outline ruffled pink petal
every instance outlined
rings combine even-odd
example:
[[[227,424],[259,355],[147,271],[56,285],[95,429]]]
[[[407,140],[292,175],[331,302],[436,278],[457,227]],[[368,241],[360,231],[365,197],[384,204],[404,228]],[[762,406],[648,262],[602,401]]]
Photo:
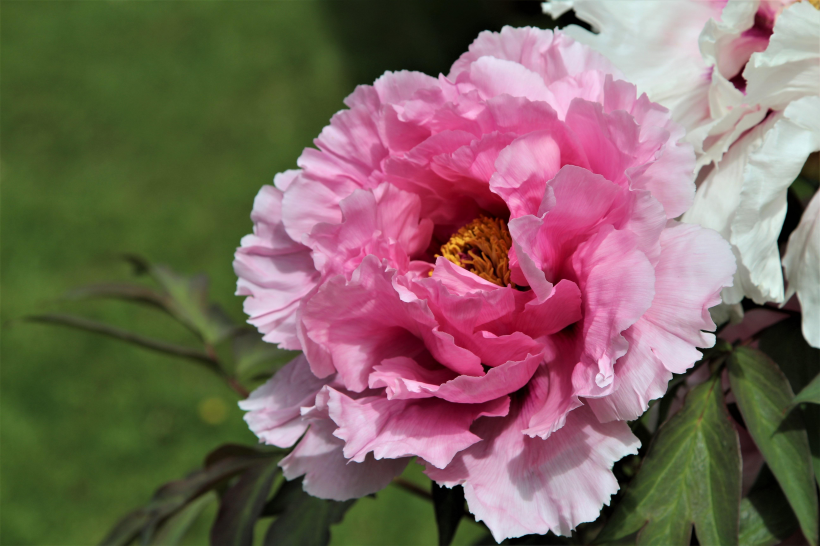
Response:
[[[662,253],[658,264],[655,269],[655,296],[651,307],[634,327],[669,371],[675,373],[683,373],[702,357],[696,347],[710,347],[714,344],[715,336],[702,330],[714,330],[715,326],[707,309],[720,303],[720,292],[723,287],[730,286],[736,266],[727,242],[715,232],[698,226],[670,221],[669,227],[661,234]]]
[[[344,162],[347,172],[352,175],[363,185],[372,172],[379,170],[381,161],[386,157],[388,153],[380,137],[377,122],[374,118],[370,109],[355,106],[348,110],[341,110],[332,117],[329,125],[325,127],[314,142],[321,151]],[[301,167],[309,171],[308,165]]]
[[[387,359],[375,367],[369,378],[369,388],[375,389],[384,387],[388,400],[399,399],[429,398],[433,396],[441,384],[459,377],[455,372],[443,367],[423,367],[413,359],[406,357],[396,357],[391,359]],[[508,393],[503,393],[493,397],[495,398]]]
[[[573,372],[581,359],[583,344],[577,337],[570,334],[565,334],[552,337],[551,356],[544,367],[538,370],[535,383],[542,383],[548,385],[548,390],[539,405],[534,405],[523,433],[531,437],[549,438],[553,433],[565,426],[567,417],[571,412],[582,405],[577,393],[577,389],[573,382]]]
[[[307,429],[308,423],[301,417],[300,408],[313,406],[318,391],[333,378],[320,379],[313,375],[305,356],[301,355],[282,368],[267,382],[252,392],[248,398],[239,402],[239,408],[248,412],[244,417],[250,428],[264,443],[284,448],[291,447]]]
[[[529,400],[522,404],[516,402],[506,418],[487,418],[479,420],[472,430],[484,440],[457,455],[445,469],[439,469],[429,465],[425,472],[435,481],[447,487],[463,484],[469,508],[479,521],[484,521],[497,541],[528,534],[544,534],[549,531],[567,536],[578,524],[596,519],[602,507],[618,489],[618,484],[611,470],[614,463],[626,455],[636,453],[640,444],[625,422],[600,423],[589,409],[582,407],[570,413],[565,427],[545,440],[522,435],[531,410]],[[531,392],[530,397],[539,398]]]
[[[540,101],[549,102],[553,99],[553,95],[548,89],[540,75],[515,62],[496,58],[489,56],[485,56],[478,59],[470,65],[469,72],[462,73],[456,80],[459,84],[466,82],[472,87],[478,90],[479,94],[485,99],[501,95],[505,95],[524,97],[532,101]]]
[[[351,462],[343,456],[343,441],[333,436],[335,424],[328,419],[323,422],[314,422],[294,450],[279,463],[286,479],[292,480],[304,475],[303,487],[306,492],[316,497],[340,501],[358,498],[374,493],[384,488],[396,477],[400,475],[410,460],[409,458],[375,460],[371,454],[361,462]]]
[[[496,290],[480,291],[460,295],[450,293],[443,284],[432,278],[419,281],[417,295],[426,300],[438,323],[440,330],[452,336],[456,344],[469,350],[480,358],[483,364],[489,366],[498,366],[509,361],[523,360],[527,354],[536,354],[541,352],[541,345],[521,332],[511,332],[498,335],[484,331],[479,331],[479,325],[493,322],[505,316],[512,315],[516,307],[516,289],[506,287]]]
[[[348,282],[340,276],[329,279],[308,302],[303,305],[302,322],[305,327],[306,343],[319,345],[330,355],[333,365],[347,388],[359,392],[367,388],[369,374],[375,365],[387,359],[399,356],[413,357],[427,350],[440,362],[454,371],[468,375],[485,375],[479,357],[455,344],[452,335],[439,331],[437,322],[424,301],[416,298],[406,290],[405,295],[411,301],[403,301],[394,286],[395,270],[386,269],[375,256],[366,256]]]
[[[484,377],[460,376],[441,385],[435,392],[435,396],[451,402],[463,404],[474,404],[489,401],[514,392],[525,386],[543,361],[544,357],[542,353],[527,355],[522,361],[511,361],[490,369]]]
[[[543,199],[547,182],[557,174],[562,165],[561,147],[550,131],[537,131],[518,138],[500,153],[495,163],[496,172],[490,180],[490,186],[494,192],[501,196],[509,207],[511,219],[528,214],[536,214]]]
[[[421,72],[402,70],[403,71],[392,72],[388,71],[374,82],[373,86],[382,104],[396,104],[413,99],[417,92],[424,89],[438,88],[438,80]]]
[[[314,226],[320,223],[336,224],[342,221],[342,213],[338,203],[361,186],[352,180],[344,177],[337,177],[330,183],[313,179],[304,174],[293,181],[283,198],[282,215],[283,224],[288,234],[294,241],[303,242],[306,236],[310,234]]]
[[[366,255],[373,255],[388,262],[390,266],[404,272],[409,269],[409,257],[428,248],[433,227],[429,219],[419,220],[420,202],[418,196],[400,190],[385,182],[374,190],[356,190],[338,204],[344,218],[340,224],[321,223],[315,226],[305,241],[314,251],[313,258],[316,268],[326,275],[343,274],[348,278]]]
[[[635,236],[629,232],[603,229],[595,237],[583,245],[573,257],[573,266],[579,278],[579,285],[584,296],[584,314],[583,325],[584,349],[580,364],[573,373],[573,382],[581,396],[596,395],[613,383],[615,361],[626,353],[628,345],[621,333],[634,324],[651,306],[655,292],[655,271],[646,256],[636,248]]]
[[[629,184],[625,174],[625,170],[636,164],[641,164],[646,161],[636,160],[636,156],[646,160],[645,153],[655,150],[648,147],[643,148],[639,140],[639,129],[633,117],[625,111],[617,110],[610,113],[604,112],[602,104],[576,99],[571,103],[566,116],[566,123],[575,133],[585,152],[590,164],[590,170],[594,173],[599,174],[610,181],[625,187]]]
[[[564,166],[549,183],[538,211],[541,217],[527,216],[514,219],[510,222],[509,227],[513,239],[546,275],[547,279],[556,279],[570,274],[567,270],[568,258],[579,244],[606,225],[611,225],[620,230],[628,231],[634,235],[637,248],[655,262],[660,252],[658,239],[666,223],[663,207],[646,191],[627,191],[600,176],[572,165]],[[513,281],[517,280],[513,269]]]
[[[649,402],[664,395],[669,381],[672,377],[672,373],[666,369],[649,344],[642,338],[640,330],[634,326],[624,332],[623,335],[629,345],[627,353],[619,359],[615,365],[613,392],[601,398],[587,398],[586,403],[594,412],[599,421],[606,422],[615,420],[630,421],[638,418],[647,410]]]
[[[449,291],[454,294],[464,295],[476,292],[480,292],[494,290],[500,290],[503,288],[472,273],[442,257],[437,257],[435,264],[435,268],[431,277],[440,282]]]
[[[462,55],[452,67],[448,77],[453,80],[461,73],[470,69],[471,65],[483,57],[487,56],[515,62],[540,75],[544,83],[548,85],[569,75],[573,75],[582,70],[598,70],[614,74],[617,70],[601,55],[575,42],[564,34],[530,27],[516,28],[505,26],[499,33],[483,31],[470,47],[468,52]]]
[[[420,197],[422,205],[421,215],[431,220],[438,226],[448,226],[449,234],[478,216],[482,205],[493,214],[503,212],[503,204],[490,191],[486,184],[467,176],[447,180],[438,174],[432,162],[447,163],[459,149],[471,147],[479,141],[473,134],[463,131],[447,131],[431,137],[403,157],[392,157],[385,161],[384,167],[387,181],[401,190],[414,193]]]
[[[282,220],[283,191],[271,186],[264,186],[256,197],[251,217],[254,222],[254,233],[243,238],[234,260],[233,266],[238,278],[236,295],[248,296],[244,303],[245,312],[249,315],[249,322],[258,328],[267,341],[280,344],[283,348],[299,350],[301,346],[296,336],[295,315],[299,300],[313,289],[319,276],[312,263],[310,249],[291,239],[286,232]],[[298,175],[298,171],[290,171],[276,177],[277,184],[287,186]]]
[[[370,375],[370,388],[386,387],[385,391],[388,398],[408,399],[436,397],[453,403],[476,404],[491,401],[512,393],[525,386],[544,359],[544,355],[540,353],[528,356],[520,361],[511,361],[491,369],[483,377],[457,376],[446,369],[425,368],[414,360],[402,357],[387,360],[374,368],[374,372]]]
[[[534,339],[551,335],[582,319],[581,306],[582,297],[578,286],[570,280],[563,279],[553,287],[546,298],[542,300],[524,292],[516,291],[516,312],[496,320],[479,325],[478,328],[499,335],[509,334],[515,332],[520,332]]]
[[[370,451],[376,459],[419,456],[438,468],[446,466],[457,453],[481,440],[468,430],[474,420],[482,416],[505,416],[509,409],[509,398],[505,397],[483,404],[454,404],[434,398],[414,400],[391,400],[378,396],[366,397],[355,400],[337,391],[329,389],[330,399],[328,403],[330,416],[339,427],[333,434],[345,442],[344,456],[360,463]]]

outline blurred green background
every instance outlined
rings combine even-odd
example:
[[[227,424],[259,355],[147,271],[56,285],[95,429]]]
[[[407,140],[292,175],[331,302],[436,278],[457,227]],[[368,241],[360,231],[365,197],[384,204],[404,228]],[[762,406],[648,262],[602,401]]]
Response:
[[[482,29],[498,30],[505,24],[551,26],[535,2],[220,1],[125,2],[47,1],[3,1],[0,40],[1,309],[0,372],[0,544],[94,544],[122,514],[146,502],[156,487],[199,466],[205,453],[223,442],[255,442],[242,420],[233,392],[203,370],[189,364],[84,333],[15,321],[24,314],[63,309],[180,343],[193,342],[186,331],[166,317],[119,303],[68,304],[55,301],[63,291],[86,283],[129,278],[129,270],[116,256],[129,251],[188,273],[206,272],[212,280],[211,294],[237,321],[242,318],[241,301],[233,295],[232,254],[241,237],[252,229],[249,217],[254,194],[278,172],[291,167],[357,83],[369,83],[386,70],[411,69],[443,73]],[[434,544],[435,530],[431,505],[391,486],[374,499],[364,498],[333,531],[333,544]],[[482,534],[480,527],[463,523],[455,542],[465,544]],[[203,518],[189,542],[205,544],[209,523]],[[425,484],[423,475],[413,469],[409,477]]]

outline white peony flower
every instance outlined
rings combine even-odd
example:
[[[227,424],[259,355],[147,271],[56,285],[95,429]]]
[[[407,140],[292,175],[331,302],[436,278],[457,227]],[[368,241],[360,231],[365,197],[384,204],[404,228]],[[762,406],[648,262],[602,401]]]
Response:
[[[669,108],[674,119],[688,129],[685,139],[694,146],[698,156],[698,188],[694,205],[682,219],[717,230],[731,243],[739,264],[734,285],[723,292],[724,303],[737,304],[745,295],[758,303],[783,302],[796,292],[804,311],[804,336],[813,346],[820,347],[820,243],[817,196],[806,211],[798,229],[791,237],[783,262],[789,287],[786,295],[777,240],[786,214],[788,189],[810,154],[820,148],[820,1],[792,1],[731,0],[727,2],[619,0],[553,0],[543,4],[544,11],[556,18],[571,9],[598,34],[576,26],[565,28],[566,33],[606,55],[649,98]]]

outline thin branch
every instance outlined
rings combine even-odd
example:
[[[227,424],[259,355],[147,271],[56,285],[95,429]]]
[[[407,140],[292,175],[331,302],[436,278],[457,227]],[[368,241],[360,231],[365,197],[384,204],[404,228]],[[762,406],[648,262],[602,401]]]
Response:
[[[220,367],[218,361],[211,357],[203,351],[141,336],[137,334],[101,323],[80,317],[66,314],[54,313],[24,317],[26,321],[60,325],[99,334],[116,339],[134,344],[147,349],[200,362],[221,375],[225,375]]]
[[[249,391],[243,386],[234,378],[227,375],[225,378],[228,385],[231,388],[242,398],[246,398],[250,395],[250,391]]]
[[[225,373],[215,353],[209,354],[200,350],[149,338],[99,322],[72,315],[55,313],[23,317],[25,321],[58,325],[98,334],[122,341],[134,344],[146,349],[195,361],[202,364],[225,380],[229,387],[241,397],[246,398],[250,392],[234,378]]]

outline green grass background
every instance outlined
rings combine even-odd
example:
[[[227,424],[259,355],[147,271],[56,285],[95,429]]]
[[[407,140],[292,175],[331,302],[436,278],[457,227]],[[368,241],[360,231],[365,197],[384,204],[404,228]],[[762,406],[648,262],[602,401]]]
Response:
[[[242,235],[251,230],[249,215],[254,194],[278,172],[291,167],[357,83],[369,83],[386,70],[416,69],[435,74],[446,70],[481,29],[498,29],[505,23],[549,26],[549,19],[538,14],[538,2],[385,2],[369,1],[124,2],[48,1],[3,1],[0,5],[0,289],[2,293],[0,358],[0,544],[94,544],[121,515],[147,501],[158,484],[182,476],[199,465],[205,453],[223,442],[255,442],[235,406],[236,396],[218,380],[190,364],[83,333],[17,321],[23,314],[64,309],[179,343],[193,342],[185,331],[164,316],[116,303],[69,305],[54,300],[67,289],[86,283],[128,278],[129,272],[116,255],[132,251],[187,273],[206,272],[212,280],[212,296],[237,320],[242,319],[241,302],[235,296],[231,257]],[[333,532],[333,544],[433,544],[436,538],[431,505],[391,486],[376,497],[361,500]],[[226,420],[214,425],[200,419],[198,405],[215,397],[229,409]],[[463,523],[456,541],[465,545],[483,533],[479,526]],[[197,524],[189,543],[207,543],[208,517]],[[424,484],[426,479],[414,468],[409,476]]]

